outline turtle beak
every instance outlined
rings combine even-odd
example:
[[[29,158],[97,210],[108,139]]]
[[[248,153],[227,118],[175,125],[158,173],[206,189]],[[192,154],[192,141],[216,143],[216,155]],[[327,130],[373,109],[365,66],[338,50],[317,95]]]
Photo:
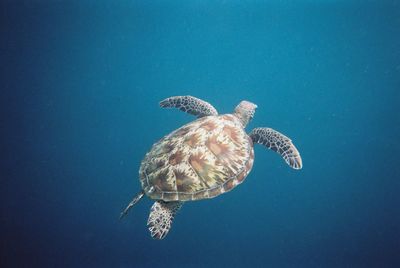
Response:
[[[243,126],[245,128],[248,123],[254,116],[255,111],[257,107],[257,105],[251,102],[244,100],[239,103],[239,104],[235,109],[235,115],[240,119]]]
[[[255,110],[258,106],[255,104],[249,101],[243,100],[245,101],[243,101],[238,105],[247,110]]]

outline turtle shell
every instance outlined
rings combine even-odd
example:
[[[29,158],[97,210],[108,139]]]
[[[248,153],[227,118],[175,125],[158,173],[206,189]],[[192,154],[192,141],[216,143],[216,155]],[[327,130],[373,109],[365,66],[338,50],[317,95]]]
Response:
[[[232,115],[221,115],[204,117],[185,125],[166,136],[153,145],[152,149],[146,155],[141,164],[140,171],[140,180],[145,193],[152,199],[160,199],[166,201],[178,201],[198,200],[217,196],[232,189],[243,181],[252,168],[254,157],[253,144],[251,139],[246,133],[237,118]]]

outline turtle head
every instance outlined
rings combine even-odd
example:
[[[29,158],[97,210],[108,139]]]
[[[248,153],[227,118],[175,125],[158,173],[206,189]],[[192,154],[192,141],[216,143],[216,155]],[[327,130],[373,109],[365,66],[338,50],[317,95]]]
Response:
[[[244,101],[241,101],[236,107],[234,111],[234,115],[239,119],[245,129],[246,126],[249,122],[254,116],[257,105],[248,101]]]

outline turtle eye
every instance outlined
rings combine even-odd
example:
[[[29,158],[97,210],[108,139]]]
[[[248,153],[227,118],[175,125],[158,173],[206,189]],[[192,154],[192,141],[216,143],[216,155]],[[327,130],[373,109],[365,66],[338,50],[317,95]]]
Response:
[[[249,118],[252,119],[253,119],[255,112],[255,110],[249,110],[248,113]]]

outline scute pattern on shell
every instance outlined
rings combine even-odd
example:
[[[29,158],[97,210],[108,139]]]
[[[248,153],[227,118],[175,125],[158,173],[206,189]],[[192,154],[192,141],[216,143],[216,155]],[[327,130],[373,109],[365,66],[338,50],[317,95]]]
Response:
[[[148,196],[153,199],[160,199],[166,201],[184,201],[211,198],[223,193],[229,191],[242,182],[252,168],[254,157],[253,145],[252,141],[242,128],[237,118],[232,115],[221,115],[204,117],[185,125],[158,141],[146,155],[142,162],[139,173],[142,186]]]

